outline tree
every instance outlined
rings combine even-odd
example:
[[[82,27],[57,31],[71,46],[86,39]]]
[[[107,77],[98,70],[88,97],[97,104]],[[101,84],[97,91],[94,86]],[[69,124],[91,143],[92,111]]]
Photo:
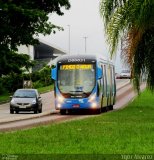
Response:
[[[28,0],[24,1],[20,0],[0,0],[0,56],[4,59],[6,63],[10,65],[10,70],[15,70],[13,69],[15,61],[11,61],[13,62],[11,65],[8,58],[10,55],[13,56],[12,53],[17,51],[17,46],[22,45],[33,45],[37,43],[39,43],[38,42],[37,38],[33,38],[35,34],[36,36],[40,33],[45,34],[43,35],[50,34],[51,32],[55,33],[55,29],[62,29],[62,28],[55,25],[48,21],[48,14],[54,12],[59,15],[63,15],[63,12],[61,11],[61,7],[66,7],[64,8],[69,9],[70,5],[68,0]],[[5,65],[5,64],[1,59],[0,63],[0,67],[6,66]],[[4,69],[0,68],[0,71]],[[0,74],[2,76],[2,72],[1,71]],[[4,72],[3,72],[4,75],[6,73]],[[12,64],[13,67],[11,67]]]
[[[28,72],[28,68],[32,67],[34,64],[34,62],[30,60],[30,59],[29,55],[23,54],[18,54],[13,51],[12,51],[6,49],[2,50],[1,51],[0,56],[1,54],[0,63],[0,78],[2,75],[6,75],[12,72],[19,74],[21,74],[23,70],[24,67]]]
[[[111,51],[112,56],[115,52],[120,41],[121,41],[122,52],[121,53],[122,58],[128,63],[131,69],[134,80],[134,85],[139,92],[140,81],[141,75],[146,72],[147,77],[147,81],[148,87],[152,90],[154,90],[154,33],[154,1],[152,0],[101,0],[100,5],[100,12],[104,20],[105,28],[106,30],[107,40],[109,43]]]

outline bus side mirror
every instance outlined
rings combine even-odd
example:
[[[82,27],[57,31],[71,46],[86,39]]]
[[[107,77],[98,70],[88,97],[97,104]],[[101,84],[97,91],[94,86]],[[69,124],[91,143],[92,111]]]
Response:
[[[54,80],[58,79],[57,78],[57,69],[55,68],[54,67],[51,71],[51,78]]]
[[[102,77],[102,69],[98,67],[97,70],[97,79],[101,79]]]

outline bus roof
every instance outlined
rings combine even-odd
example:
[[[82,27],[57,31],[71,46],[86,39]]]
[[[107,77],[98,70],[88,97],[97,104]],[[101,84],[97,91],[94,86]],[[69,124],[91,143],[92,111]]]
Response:
[[[73,55],[64,55],[57,58],[57,62],[67,62],[69,59],[71,63],[71,59],[72,60],[76,59],[80,61],[81,62],[80,60],[84,60],[83,59],[90,61],[94,60],[101,61],[108,63],[111,63],[111,61],[108,61],[105,57],[101,56],[98,56],[90,54],[83,54],[85,55],[81,54],[77,54],[79,55],[71,54]]]

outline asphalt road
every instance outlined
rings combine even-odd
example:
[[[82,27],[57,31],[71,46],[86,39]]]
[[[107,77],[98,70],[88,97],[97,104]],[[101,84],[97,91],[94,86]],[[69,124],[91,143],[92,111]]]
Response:
[[[17,120],[20,119],[24,119],[29,118],[35,116],[41,116],[47,114],[47,113],[55,111],[54,102],[54,92],[52,91],[47,93],[41,94],[43,104],[42,109],[42,113],[40,114],[34,115],[34,113],[32,112],[19,112],[19,114],[10,114],[9,105],[9,103],[7,103],[0,105],[0,122],[13,121],[17,119]],[[117,90],[122,86],[129,82],[131,80],[123,79],[118,79],[116,80]],[[124,91],[122,90],[121,92],[125,92],[125,89]],[[118,91],[117,94],[119,94]]]
[[[52,101],[53,93],[52,91],[51,93],[47,93],[42,95],[42,97],[44,101],[44,108],[43,113],[39,114],[30,114],[32,113],[25,114],[27,113],[15,114],[10,116],[9,112],[7,111],[6,116],[6,118],[0,119],[0,131],[11,131],[20,129],[24,129],[42,125],[57,123],[67,121],[79,119],[81,119],[94,116],[98,116],[100,115],[85,113],[80,113],[68,115],[60,115],[59,111],[55,114],[51,113],[52,109],[53,110],[55,111],[53,106],[54,106],[53,102],[51,104],[51,100],[50,102],[48,98],[51,98]],[[137,96],[136,91],[135,93],[131,84],[129,81],[119,81],[118,79],[117,84],[117,101],[115,105],[114,104],[114,108],[113,112],[126,106],[126,104],[132,100]],[[9,109],[8,104],[6,106],[6,104],[2,106],[6,109],[5,110],[8,110]],[[142,84],[141,86],[141,90],[143,90],[145,88],[145,84]],[[43,115],[44,113],[44,117]]]

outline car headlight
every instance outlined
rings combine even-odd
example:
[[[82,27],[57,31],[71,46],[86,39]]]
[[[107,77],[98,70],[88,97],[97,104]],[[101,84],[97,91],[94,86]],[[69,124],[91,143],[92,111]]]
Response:
[[[63,103],[64,101],[64,97],[60,96],[57,96],[57,100],[59,103]]]
[[[11,101],[11,104],[15,104],[15,100],[13,98]]]
[[[36,104],[36,100],[34,100],[33,99],[32,104]]]
[[[95,101],[96,97],[96,93],[94,93],[94,94],[90,96],[88,102],[91,102]]]

